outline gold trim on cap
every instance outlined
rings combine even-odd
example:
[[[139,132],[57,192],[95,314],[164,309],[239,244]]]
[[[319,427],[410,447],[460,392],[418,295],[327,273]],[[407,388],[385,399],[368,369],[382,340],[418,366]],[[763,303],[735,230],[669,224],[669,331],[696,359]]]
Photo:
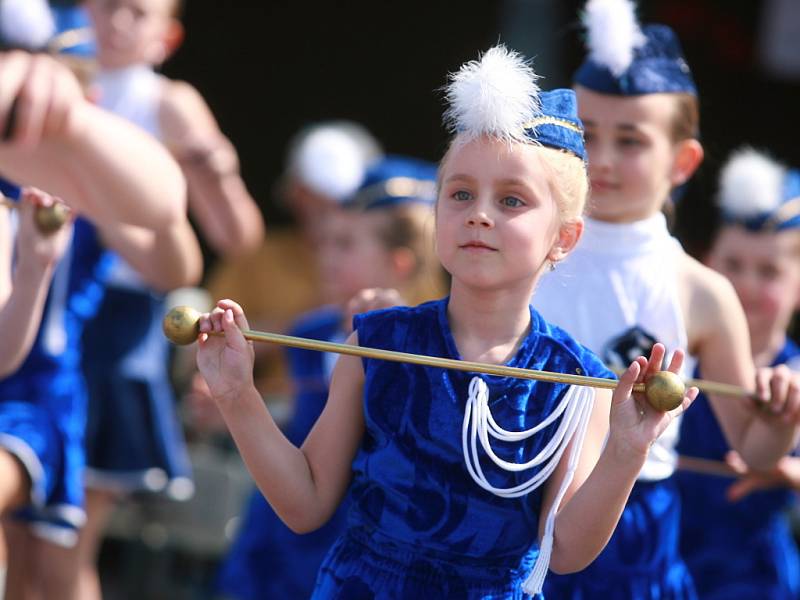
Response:
[[[423,180],[407,177],[398,176],[374,183],[358,192],[354,196],[353,203],[365,208],[379,198],[388,196],[393,198],[402,197],[417,198],[434,202],[436,195],[436,181]]]
[[[542,117],[537,117],[523,124],[523,129],[533,129],[540,125],[553,125],[560,126],[580,134],[583,135],[584,131],[581,127],[570,121],[550,116],[540,116]]]
[[[798,196],[785,201],[764,223],[764,227],[768,227],[777,228],[784,223],[800,215],[800,196]]]
[[[53,37],[47,44],[47,50],[54,53],[59,53],[68,49],[94,40],[94,35],[91,27],[80,27],[66,30]]]

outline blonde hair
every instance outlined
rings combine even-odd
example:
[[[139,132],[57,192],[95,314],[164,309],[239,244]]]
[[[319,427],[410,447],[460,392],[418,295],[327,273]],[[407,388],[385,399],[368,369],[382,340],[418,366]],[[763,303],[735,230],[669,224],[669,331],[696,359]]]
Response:
[[[584,212],[589,192],[589,180],[585,162],[570,152],[541,146],[540,153],[543,163],[550,172],[548,179],[549,186],[558,205],[562,223],[571,222],[581,217]]]

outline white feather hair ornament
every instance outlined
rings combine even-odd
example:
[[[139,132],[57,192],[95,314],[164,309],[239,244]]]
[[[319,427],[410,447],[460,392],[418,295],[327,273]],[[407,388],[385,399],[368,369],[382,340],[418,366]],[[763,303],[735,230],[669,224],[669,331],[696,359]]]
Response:
[[[491,48],[478,59],[464,64],[457,72],[450,75],[445,97],[449,106],[444,114],[444,120],[449,129],[470,139],[482,135],[490,135],[499,139],[513,141],[524,141],[526,137],[524,124],[540,113],[539,87],[536,82],[539,78],[526,60],[516,52],[501,45]]]
[[[720,176],[719,205],[727,213],[734,217],[749,218],[765,213],[771,213],[782,204],[784,179],[787,171],[785,167],[768,156],[752,148],[744,148],[734,153],[724,166]]]
[[[582,18],[583,24],[587,31],[587,45],[590,59],[608,68],[614,76],[618,77],[627,70],[634,58],[634,51],[646,43],[647,39],[641,30],[635,14],[635,8],[632,0],[589,0],[585,6]]]
[[[45,0],[1,0],[0,5],[0,36],[6,44],[32,49],[43,48],[56,32],[56,26],[49,7]]]

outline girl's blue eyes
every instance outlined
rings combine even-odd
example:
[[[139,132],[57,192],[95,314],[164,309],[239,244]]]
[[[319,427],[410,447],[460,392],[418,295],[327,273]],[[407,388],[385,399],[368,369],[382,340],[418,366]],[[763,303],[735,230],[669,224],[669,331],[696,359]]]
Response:
[[[504,197],[501,202],[506,206],[513,208],[517,208],[525,205],[521,200],[517,198],[512,196]]]
[[[526,205],[524,202],[518,198],[512,196],[508,196],[501,199],[500,203],[505,206],[511,208],[518,208]],[[472,194],[464,190],[458,190],[452,194],[452,198],[458,201],[467,201],[472,199]]]

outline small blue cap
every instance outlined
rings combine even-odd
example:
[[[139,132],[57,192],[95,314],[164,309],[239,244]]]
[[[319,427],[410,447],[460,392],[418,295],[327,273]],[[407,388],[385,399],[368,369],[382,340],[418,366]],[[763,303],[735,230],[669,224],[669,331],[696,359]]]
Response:
[[[722,215],[725,222],[731,224],[738,224],[753,232],[778,231],[793,229],[800,229],[800,170],[794,169],[787,171],[784,177],[780,202],[773,210],[760,212],[746,217],[733,214],[722,207]]]
[[[588,58],[583,63],[576,72],[573,78],[574,83],[599,93],[612,95],[631,96],[656,93],[686,93],[697,96],[697,90],[689,67],[684,57],[679,40],[671,28],[660,24],[652,24],[641,27],[647,42],[634,50],[633,62],[620,76],[615,76],[607,66]]]
[[[413,158],[398,156],[387,156],[368,168],[364,180],[354,195],[342,204],[343,208],[362,210],[385,208],[410,203],[434,204],[436,197],[437,168],[435,164]]]
[[[540,93],[541,113],[524,125],[528,138],[545,146],[553,148],[566,150],[585,160],[585,152],[583,132],[583,126],[578,116],[577,109],[577,101],[574,91],[567,89],[557,89]]]

